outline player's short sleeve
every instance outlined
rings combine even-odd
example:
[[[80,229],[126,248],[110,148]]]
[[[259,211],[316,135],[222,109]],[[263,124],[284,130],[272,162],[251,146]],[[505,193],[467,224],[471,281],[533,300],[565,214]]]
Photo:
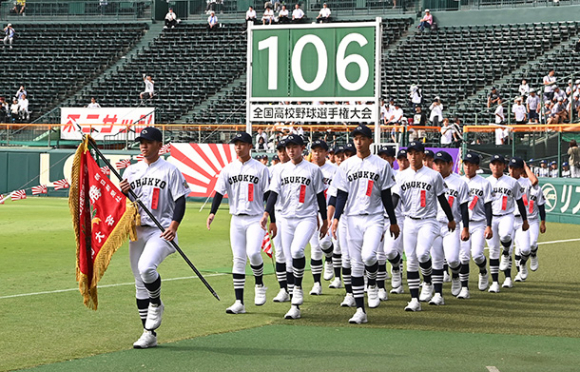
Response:
[[[537,188],[537,205],[545,205],[545,199],[542,188],[538,185],[534,186],[531,187],[536,188]]]
[[[342,165],[338,167],[338,168],[336,172],[332,181],[332,185],[337,191],[340,190],[347,192],[349,192],[348,188],[348,184],[346,181],[346,172]]]
[[[325,186],[323,180],[323,175],[321,169],[320,171],[320,167],[316,167],[316,169],[314,169],[312,178],[313,184],[314,189],[316,194],[318,194],[325,191]]]
[[[459,194],[459,203],[461,204],[468,203],[470,199],[469,196],[469,189],[467,183],[462,180],[459,182],[459,186],[458,190]]]
[[[444,181],[440,173],[436,172],[435,171],[435,176],[433,181],[433,185],[434,191],[436,196],[440,196],[446,192],[446,186]]]
[[[483,192],[483,198],[484,204],[488,203],[493,201],[492,188],[491,183],[488,181],[484,179],[482,190]]]
[[[171,170],[170,177],[168,187],[170,187],[171,195],[174,202],[182,196],[187,196],[191,191],[188,184],[183,175],[176,167]]]
[[[264,192],[268,191],[270,183],[270,172],[268,168],[264,167],[263,167],[260,178],[260,185],[262,190],[264,190]]]
[[[522,198],[522,193],[521,188],[519,182],[516,181],[514,184],[513,190],[514,194],[514,200],[516,200],[516,201]]]
[[[277,169],[275,169],[270,180],[269,189],[269,191],[277,193],[279,196],[280,192],[281,183],[280,181],[282,170],[284,166],[280,165]]]
[[[401,192],[400,185],[397,183],[396,183],[392,186],[391,191],[392,195],[396,195],[400,197],[401,197]]]
[[[215,192],[224,195],[227,193],[227,186],[228,172],[228,168],[230,167],[225,166],[227,167],[223,168],[219,176],[215,186]]]
[[[381,190],[386,190],[393,187],[396,183],[395,176],[393,171],[389,163],[385,161],[385,165],[383,171],[383,175],[381,185]]]

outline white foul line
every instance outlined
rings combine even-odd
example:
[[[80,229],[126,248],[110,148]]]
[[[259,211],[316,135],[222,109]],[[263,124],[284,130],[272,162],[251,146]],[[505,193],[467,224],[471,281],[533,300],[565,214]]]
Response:
[[[12,295],[4,296],[0,296],[0,299],[6,299],[13,298],[30,296],[48,294],[60,293],[74,291],[78,291],[78,288],[71,288],[65,289],[58,290],[28,293]],[[124,286],[131,285],[136,285],[133,281],[128,283],[119,283],[106,285],[102,285],[98,286],[98,289],[105,288]],[[163,281],[175,281],[180,280],[195,279],[199,277],[195,276],[189,276],[187,277],[165,278],[164,277]],[[204,275],[204,277],[213,277],[227,275],[223,273],[217,273],[213,274]]]
[[[489,372],[501,372],[494,366],[488,366],[485,368],[487,368]]]
[[[570,242],[580,241],[580,239],[570,239],[566,240],[551,241],[545,242],[539,242],[538,245],[550,244],[554,244]]]

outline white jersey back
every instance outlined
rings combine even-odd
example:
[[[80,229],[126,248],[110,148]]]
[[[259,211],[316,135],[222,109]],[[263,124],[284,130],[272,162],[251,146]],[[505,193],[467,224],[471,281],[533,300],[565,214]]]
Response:
[[[353,156],[341,163],[339,169],[335,175],[336,184],[336,188],[349,193],[349,195],[344,212],[347,216],[384,214],[384,209],[381,197],[381,192],[394,186],[395,180],[390,164],[376,155],[372,154],[362,160],[359,156]]]
[[[284,164],[283,163],[279,163],[274,166],[269,168],[271,169],[270,176],[270,184],[272,183],[272,179],[276,178],[274,177],[279,177],[281,169]],[[282,201],[280,197],[278,197],[275,206],[276,215],[278,212],[282,210]]]
[[[270,190],[277,193],[281,208],[278,213],[285,218],[302,218],[318,215],[318,209],[317,194],[323,192],[325,188],[322,180],[323,176],[319,166],[303,160],[296,165],[290,161],[282,165],[271,181]]]
[[[462,221],[460,205],[469,202],[469,189],[467,184],[458,174],[452,173],[444,179],[445,185],[447,186],[445,191],[446,197],[451,208],[455,222],[458,223]],[[448,222],[447,216],[439,204],[438,206],[437,220],[441,222]]]
[[[486,220],[485,209],[485,204],[492,201],[492,190],[490,182],[486,178],[476,175],[472,178],[462,177],[468,186],[469,198],[468,206],[469,214],[469,220],[476,222]]]
[[[540,205],[544,205],[545,203],[542,190],[540,186],[538,185],[533,186],[531,182],[528,178],[521,177],[517,179],[520,186],[520,191],[522,194],[522,199],[526,207],[527,215],[527,219],[533,219],[538,218],[539,211],[538,206]],[[520,216],[519,210],[516,207],[515,214],[516,216]]]
[[[406,217],[410,217],[415,219],[434,218],[437,214],[437,197],[445,193],[445,185],[441,174],[424,166],[417,171],[415,171],[410,167],[403,171],[398,173],[396,177],[397,182],[400,188],[400,195],[403,206],[403,212]]]
[[[326,198],[327,204],[330,197],[328,191],[336,172],[338,168],[337,166],[327,161],[324,165],[320,167],[323,176],[324,192]]]
[[[267,191],[269,186],[269,173],[267,168],[261,163],[251,158],[243,164],[238,158],[234,160],[222,169],[215,187],[215,191],[223,195],[228,194],[229,202],[229,210],[231,215],[248,215],[252,216],[264,214],[264,195]]]
[[[123,177],[128,180],[133,190],[138,197],[149,209],[155,218],[160,222],[163,227],[168,228],[173,218],[174,206],[174,202],[182,196],[186,196],[191,192],[188,184],[182,174],[177,167],[160,157],[156,162],[149,165],[144,161],[139,162],[128,167],[124,173]],[[139,212],[141,216],[141,226],[156,226],[147,214],[141,210],[139,205]]]
[[[516,206],[516,200],[522,199],[519,183],[513,178],[507,175],[503,175],[499,178],[495,178],[493,175],[488,178],[492,188],[492,214],[498,216],[514,213]]]

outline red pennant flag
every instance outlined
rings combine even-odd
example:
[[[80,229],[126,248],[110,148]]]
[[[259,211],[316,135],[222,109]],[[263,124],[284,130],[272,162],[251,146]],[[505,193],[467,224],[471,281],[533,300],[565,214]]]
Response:
[[[32,194],[35,195],[43,194],[47,194],[47,186],[45,185],[41,185],[33,187],[32,188]]]
[[[26,191],[24,190],[16,190],[18,191],[13,191],[11,194],[11,200],[15,201],[18,200],[26,199]]]
[[[0,204],[4,204],[4,195],[0,194]]]
[[[70,186],[67,180],[65,179],[61,179],[63,180],[60,180],[53,182],[54,188],[55,190],[59,190],[69,188]]]
[[[135,157],[138,162],[142,161],[144,160],[144,156],[141,154],[140,154]]]
[[[111,172],[109,168],[107,167],[109,166],[102,166],[104,167],[100,167],[100,171],[105,175],[110,175]]]
[[[116,164],[117,169],[124,169],[128,167],[131,163],[130,159],[123,159],[125,160],[121,160],[118,162]]]
[[[268,232],[266,232],[262,242],[261,248],[271,259],[273,253],[271,241],[270,236]]]
[[[171,145],[172,144],[167,144],[163,146],[162,147],[159,152],[160,156],[161,155],[165,154],[170,153]]]
[[[96,310],[98,305],[97,292],[97,284],[104,274],[114,253],[126,240],[129,235],[132,240],[136,240],[136,221],[138,217],[137,209],[108,178],[103,175],[100,168],[89,151],[88,137],[78,148],[74,158],[69,202],[77,246],[76,278],[86,306]]]

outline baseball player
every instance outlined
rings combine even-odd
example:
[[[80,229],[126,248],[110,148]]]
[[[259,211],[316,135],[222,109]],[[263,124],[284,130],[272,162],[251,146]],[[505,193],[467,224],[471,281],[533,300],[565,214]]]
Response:
[[[423,165],[427,167],[427,168],[434,169],[434,159],[435,155],[433,151],[428,149],[425,150],[425,155],[423,161]]]
[[[274,302],[286,302],[290,301],[290,297],[289,293],[293,288],[293,282],[288,284],[288,279],[292,274],[292,261],[290,256],[286,257],[282,247],[281,236],[279,226],[281,225],[280,221],[284,218],[279,213],[282,209],[282,205],[279,199],[275,206],[275,212],[278,216],[278,224],[271,224],[270,231],[278,226],[276,234],[273,237],[276,264],[275,265],[276,276],[280,287],[279,293],[273,299]],[[279,176],[279,173],[282,168],[282,165],[290,161],[285,148],[286,144],[285,140],[281,140],[277,145],[277,155],[280,160],[280,164],[272,168],[270,180],[274,177]]]
[[[349,319],[349,323],[361,324],[367,322],[367,315],[364,308],[364,272],[366,268],[368,276],[368,294],[369,308],[379,307],[378,288],[375,282],[378,270],[377,249],[384,231],[384,209],[391,220],[390,233],[397,237],[400,233],[392,203],[391,188],[396,182],[390,166],[387,162],[372,154],[370,148],[373,141],[373,134],[370,128],[364,125],[360,125],[352,132],[357,154],[342,163],[335,175],[337,194],[336,208],[332,226],[332,232],[335,238],[340,218],[343,213],[348,217],[347,235],[349,243],[348,247],[352,269],[352,289],[357,309],[353,317]]]
[[[322,256],[325,255],[325,267],[324,280],[332,280],[333,274],[332,258],[334,249],[331,237],[328,234],[321,238],[315,232],[310,239],[311,253],[311,271],[313,276],[314,282],[310,295],[322,295],[321,276],[323,268]],[[329,197],[327,191],[337,169],[337,167],[326,160],[328,153],[328,146],[325,141],[317,140],[311,144],[312,163],[320,167],[323,176],[324,192],[327,203]]]
[[[469,200],[468,204],[469,222],[469,240],[461,242],[460,249],[460,256],[461,266],[459,275],[461,284],[460,298],[465,299],[470,297],[468,285],[470,269],[469,265],[471,256],[479,269],[479,275],[478,286],[479,290],[484,291],[487,289],[489,282],[489,276],[487,270],[487,261],[484,253],[485,243],[485,239],[489,239],[493,236],[492,229],[492,190],[490,182],[476,173],[479,169],[480,158],[477,153],[469,152],[463,157],[464,180],[467,184],[469,189]]]
[[[452,288],[451,292],[454,297],[460,295],[461,285],[459,276],[460,266],[461,266],[459,257],[460,251],[460,242],[469,240],[469,215],[468,211],[469,191],[467,183],[458,175],[453,172],[454,162],[450,154],[444,151],[440,151],[435,154],[434,162],[445,183],[446,187],[445,195],[453,213],[455,224],[461,223],[462,228],[449,231],[447,224],[447,218],[442,208],[438,208],[437,219],[439,226],[439,235],[435,238],[431,252],[433,263],[433,273],[432,277],[435,293],[429,303],[432,305],[443,305],[444,301],[442,292],[443,278],[443,270],[444,260],[448,263],[452,273]],[[464,293],[464,295],[457,298],[465,298],[469,297],[469,293]]]
[[[122,192],[127,195],[131,188],[140,200],[147,206],[153,215],[165,228],[164,232],[159,235],[159,230],[149,216],[140,209],[141,219],[141,226],[137,227],[137,241],[129,243],[129,250],[131,266],[135,278],[137,307],[144,329],[142,336],[133,344],[133,348],[148,348],[157,346],[156,329],[160,326],[164,309],[164,305],[160,298],[161,280],[157,268],[166,257],[176,251],[168,241],[177,240],[177,231],[185,212],[186,198],[190,191],[188,184],[179,170],[173,165],[167,162],[159,155],[159,151],[163,145],[161,132],[157,129],[152,127],[146,127],[135,140],[140,142],[140,150],[145,159],[128,167],[124,174],[124,178],[119,185]]]
[[[518,273],[515,278],[515,282],[521,282],[527,280],[528,272],[526,263],[530,257],[532,238],[537,251],[537,239],[541,228],[538,216],[539,209],[544,209],[544,218],[542,221],[543,229],[542,233],[545,232],[545,212],[543,196],[540,189],[538,179],[524,161],[520,157],[515,157],[510,160],[509,167],[510,176],[517,180],[520,186],[523,202],[527,209],[528,215],[529,231],[522,231],[522,218],[517,209],[515,212],[514,235],[514,239],[512,243],[516,245],[515,260]]]
[[[504,171],[506,166],[504,157],[501,155],[495,155],[491,157],[490,168],[493,174],[488,178],[492,187],[492,209],[493,217],[492,228],[493,236],[487,242],[489,248],[490,268],[493,283],[490,287],[489,292],[494,293],[499,293],[499,270],[508,271],[511,260],[510,247],[512,243],[514,222],[514,214],[516,203],[522,219],[522,230],[527,231],[529,227],[527,219],[527,215],[520,188],[518,182],[510,176],[504,175]],[[508,288],[513,286],[512,281],[510,276],[506,276],[505,280],[501,287]],[[503,248],[500,261],[500,243]]]
[[[448,220],[448,228],[452,233],[456,226],[453,214],[445,195],[445,184],[441,174],[422,164],[426,153],[423,143],[414,141],[407,146],[407,155],[410,165],[406,170],[397,173],[396,179],[400,189],[399,195],[394,194],[395,206],[399,199],[403,206],[403,212],[405,216],[405,232],[403,236],[405,254],[407,259],[407,280],[412,299],[405,308],[405,311],[421,311],[421,306],[419,299],[419,289],[420,283],[419,266],[423,275],[424,284],[421,293],[421,299],[428,301],[432,298],[433,290],[432,277],[432,263],[430,255],[430,251],[434,241],[440,230],[436,219],[437,213],[437,202],[439,202]]]
[[[234,144],[237,158],[223,168],[216,183],[215,194],[207,221],[207,226],[209,230],[224,196],[227,194],[229,199],[229,210],[231,215],[230,230],[230,240],[233,256],[233,266],[232,270],[235,296],[235,303],[226,309],[227,314],[242,314],[246,312],[244,302],[245,273],[247,258],[249,259],[251,268],[255,278],[255,306],[262,306],[266,301],[266,288],[263,284],[263,260],[261,254],[261,249],[264,233],[259,223],[264,210],[264,203],[269,185],[269,172],[265,165],[256,160],[251,158],[250,152],[253,147],[251,135],[245,132],[241,132],[236,134],[230,142]]]
[[[291,308],[285,315],[285,319],[297,319],[301,317],[300,306],[303,302],[302,282],[306,260],[304,253],[305,247],[317,228],[319,212],[322,220],[319,230],[321,239],[325,236],[328,230],[326,203],[324,192],[323,176],[319,167],[304,160],[302,154],[305,148],[304,140],[298,135],[291,135],[286,138],[286,152],[291,160],[282,166],[279,173],[271,179],[270,192],[265,212],[261,220],[261,228],[266,228],[268,217],[275,222],[275,203],[280,198],[282,207],[279,214],[283,217],[281,221],[281,239],[285,257],[292,257],[292,268],[293,272],[288,279],[288,284],[293,282],[294,286],[291,295]]]

